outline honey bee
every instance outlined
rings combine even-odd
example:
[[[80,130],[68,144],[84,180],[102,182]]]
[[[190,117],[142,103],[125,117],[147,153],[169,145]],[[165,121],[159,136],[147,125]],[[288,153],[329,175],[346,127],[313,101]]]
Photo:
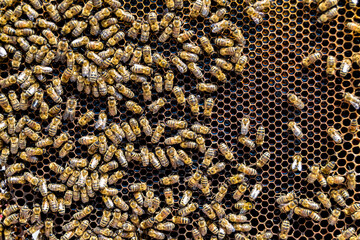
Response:
[[[341,232],[341,234],[337,235],[336,239],[343,240],[348,239],[356,233],[356,232],[355,228],[351,227],[350,227],[346,229]]]
[[[190,16],[193,18],[197,18],[200,14],[203,7],[203,1],[201,0],[196,0],[193,4],[190,10]]]
[[[93,111],[88,110],[86,113],[81,116],[80,117],[78,121],[78,122],[80,126],[84,126],[89,123],[89,122],[93,120],[94,116],[95,115]]]
[[[77,212],[73,215],[73,218],[76,220],[80,220],[87,216],[93,211],[94,207],[91,205],[89,205],[85,207],[81,210]]]
[[[324,23],[334,18],[338,15],[338,7],[334,7],[323,14],[318,18],[318,22],[320,23]]]
[[[243,135],[240,135],[238,138],[238,142],[239,142],[245,146],[251,148],[249,149],[253,149],[255,148],[255,144],[250,138]]]
[[[327,132],[330,137],[338,144],[341,144],[343,140],[338,130],[337,130],[333,127],[329,127],[331,128],[328,128]]]
[[[212,33],[218,33],[225,30],[230,28],[232,23],[228,20],[226,20],[224,19],[220,21],[212,24],[210,25]]]
[[[345,77],[349,72],[351,68],[352,64],[352,61],[349,59],[345,59],[341,62],[340,69],[340,75],[341,77]]]
[[[219,162],[217,163],[209,168],[208,167],[207,173],[210,175],[212,175],[216,174],[225,169],[225,164],[223,162]]]
[[[59,152],[59,156],[60,158],[64,158],[65,156],[69,154],[69,153],[74,147],[74,143],[73,141],[69,141],[67,142],[66,142],[60,150]]]
[[[57,199],[54,193],[49,193],[47,196],[47,198],[49,202],[50,210],[55,213],[56,212],[58,211],[58,204]]]
[[[346,207],[346,203],[345,200],[337,190],[333,190],[330,192],[330,196],[334,199],[334,201],[342,207],[344,207],[342,208]]]
[[[301,205],[308,209],[314,210],[318,210],[320,209],[320,205],[317,203],[309,199],[300,199],[299,202]]]
[[[142,114],[143,112],[143,110],[141,106],[140,106],[136,103],[132,101],[127,101],[125,104],[127,109],[134,113],[135,114]]]
[[[290,121],[288,124],[289,129],[292,131],[295,136],[296,137],[301,140],[304,136],[302,132],[300,127],[299,127],[295,121]]]
[[[344,183],[345,181],[345,177],[338,175],[333,176],[335,175],[331,176],[328,176],[326,180],[329,185],[340,184]]]
[[[195,34],[196,33],[192,30],[188,30],[190,31],[185,31],[182,33],[177,37],[177,41],[180,43],[184,43],[186,41],[191,39]]]
[[[41,212],[41,208],[39,204],[35,203],[37,204],[34,204],[32,211],[32,213],[30,221],[32,224],[36,222],[39,222],[41,219],[41,215],[40,217]]]
[[[188,66],[178,57],[174,55],[172,55],[171,58],[172,63],[174,64],[181,74],[182,73],[186,73],[188,69]]]
[[[293,200],[287,203],[281,204],[279,206],[280,210],[282,213],[286,213],[291,211],[294,210],[296,214],[300,215],[298,214],[300,213],[296,213],[296,208],[300,209],[299,210],[303,208],[299,208],[297,207],[298,205],[298,200]],[[310,210],[306,210],[309,211],[310,214]]]
[[[161,108],[165,106],[166,100],[165,98],[160,98],[156,100],[151,103],[148,107],[149,110],[153,113],[157,113]]]
[[[360,107],[360,99],[354,95],[349,93],[343,93],[344,100],[352,105],[355,109],[359,109]]]
[[[239,214],[240,215],[232,214],[233,213],[229,214],[226,217],[226,219],[230,221],[231,222],[238,223],[242,223],[247,221],[247,217],[243,215]]]
[[[334,76],[336,73],[336,58],[333,56],[328,56],[327,61],[326,71],[327,75]]]
[[[256,184],[253,189],[250,193],[250,195],[249,199],[252,201],[254,201],[258,196],[262,190],[263,186],[262,188],[262,185],[258,184]]]
[[[338,222],[341,212],[341,210],[339,209],[336,209],[332,210],[331,214],[328,218],[328,220],[330,225],[336,225],[337,221]]]
[[[314,183],[315,181],[316,179],[317,181],[318,176],[320,173],[320,169],[318,165],[313,165],[310,169],[310,173],[307,178],[307,181],[310,183]]]
[[[291,166],[291,170],[295,172],[298,171],[300,171],[301,173],[302,169],[302,159],[301,155],[297,154],[296,154],[291,158],[293,158],[293,162]]]
[[[241,200],[234,205],[235,209],[236,209],[240,210],[240,214],[243,214],[249,211],[254,207],[252,203],[250,202],[246,202],[245,200]]]
[[[302,110],[305,106],[303,102],[299,97],[294,94],[290,93],[287,94],[289,95],[287,95],[289,103],[290,103],[296,107],[297,109]]]
[[[29,20],[33,21],[39,17],[39,13],[29,5],[28,4],[24,4],[22,7],[23,12],[26,14]]]
[[[264,16],[265,16],[263,12],[257,11],[254,7],[250,6],[248,7],[247,7],[245,11],[246,11],[246,12],[252,19],[255,23],[255,24],[259,24],[263,22],[263,20]]]
[[[355,22],[347,22],[345,26],[346,26],[346,28],[350,30],[355,32],[356,33],[360,33],[360,24]],[[354,54],[353,61],[358,62],[356,61],[355,61],[354,56],[357,60],[358,57],[355,55]]]
[[[235,191],[233,195],[233,197],[235,200],[239,200],[244,194],[248,188],[248,184],[246,183],[241,183]]]
[[[331,204],[330,200],[326,194],[322,192],[317,192],[316,195],[318,199],[324,207],[329,209],[330,207],[331,209]]]
[[[14,213],[3,219],[3,224],[6,226],[8,226],[16,224],[19,222],[19,215],[18,213]]]
[[[189,215],[190,214],[195,211],[196,211],[196,209],[200,206],[196,203],[190,203],[190,204],[183,208],[178,210],[178,214],[184,217],[185,216]]]
[[[356,173],[353,171],[349,171],[346,175],[346,185],[348,189],[354,190],[356,186]]]
[[[156,32],[158,32],[160,27],[159,28],[159,24],[157,20],[157,16],[156,12],[152,11],[148,14],[148,20],[151,30],[151,31]]]
[[[136,140],[136,136],[131,127],[127,122],[123,122],[121,125],[121,127],[125,134],[126,139],[131,142],[132,142]]]

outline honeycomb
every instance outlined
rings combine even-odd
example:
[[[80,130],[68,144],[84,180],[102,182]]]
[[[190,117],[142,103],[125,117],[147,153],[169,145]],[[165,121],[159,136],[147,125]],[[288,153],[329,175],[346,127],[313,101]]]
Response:
[[[249,58],[249,62],[242,74],[228,73],[228,82],[219,86],[218,90],[210,95],[197,92],[195,79],[189,72],[182,74],[176,71],[175,84],[184,88],[186,97],[190,94],[216,98],[216,103],[211,118],[195,117],[191,114],[189,107],[179,106],[173,96],[157,114],[145,113],[153,127],[160,121],[182,118],[190,123],[201,122],[211,127],[211,135],[206,136],[206,146],[217,149],[219,143],[225,142],[235,154],[237,161],[228,162],[220,154],[213,162],[225,161],[226,169],[219,174],[208,176],[211,184],[211,196],[217,194],[220,183],[227,183],[227,179],[233,174],[237,174],[236,163],[243,162],[253,165],[263,151],[268,150],[271,154],[271,160],[261,169],[256,177],[250,177],[249,182],[251,186],[260,183],[264,186],[262,192],[255,202],[254,209],[247,214],[252,229],[249,233],[252,237],[264,230],[272,231],[277,239],[281,222],[288,216],[281,212],[274,200],[281,194],[295,190],[301,198],[315,198],[315,193],[322,190],[329,192],[329,187],[322,189],[318,183],[310,184],[306,181],[310,167],[316,163],[323,165],[330,159],[336,161],[335,173],[342,175],[351,169],[360,172],[358,160],[360,133],[353,134],[349,133],[350,120],[358,118],[358,112],[349,104],[343,101],[341,91],[357,94],[359,67],[354,63],[349,75],[343,78],[327,76],[325,72],[327,55],[336,56],[339,66],[341,61],[359,51],[360,37],[345,29],[345,21],[355,21],[360,15],[358,8],[350,8],[347,1],[339,0],[339,14],[335,19],[323,24],[317,23],[319,14],[315,3],[307,4],[303,2],[279,0],[273,1],[261,24],[255,24],[244,11],[246,4],[242,1],[233,1],[227,7],[229,12],[225,17],[242,29],[246,42],[244,52]],[[175,210],[183,193],[188,187],[185,181],[196,169],[201,168],[202,154],[194,151],[191,155],[194,164],[177,169],[144,167],[135,162],[130,162],[127,171],[128,175],[119,181],[115,186],[120,190],[119,195],[126,201],[130,200],[128,185],[137,182],[143,182],[154,189],[156,194],[161,200],[160,208],[165,207],[164,194],[164,186],[159,183],[160,179],[171,174],[177,174],[181,177],[179,183],[172,186],[175,200]],[[317,239],[334,238],[339,235],[342,229],[351,226],[359,227],[359,223],[342,213],[338,223],[335,227],[328,224],[329,211],[323,208],[320,212],[322,219],[318,224],[313,224],[311,219],[306,219],[295,215],[291,221],[292,227],[289,234],[289,239]],[[76,140],[76,146],[67,156],[61,159],[57,157],[58,150],[50,146],[37,164],[25,163],[27,169],[35,175],[45,178],[48,183],[58,183],[58,176],[50,170],[49,165],[53,161],[63,166],[71,157],[88,158],[87,147],[80,145]],[[48,212],[42,219],[50,218],[54,220],[56,237],[63,236],[62,225],[66,224],[76,212],[86,205],[93,205],[95,209],[88,218],[91,228],[96,228],[105,208],[100,194],[87,204],[73,203],[64,216]],[[77,117],[92,109],[96,115],[107,109],[107,97],[95,97],[76,90],[76,84],[69,82],[64,88],[64,101],[74,95],[78,100]],[[256,130],[262,124],[266,130],[265,145],[252,150],[239,144],[236,139],[239,134],[239,120],[245,116],[249,116],[251,120],[250,138],[255,140]],[[201,17],[194,19],[190,18],[191,1],[184,1],[184,9],[175,13],[183,20],[185,30],[193,30],[197,33],[194,42],[204,35],[215,37],[211,32],[209,20]],[[146,0],[141,1],[123,0],[124,9],[142,18],[151,11],[156,11],[160,16],[167,11],[164,1]],[[41,195],[34,192],[29,184],[19,185],[9,185],[11,199],[8,204],[27,204],[31,207],[36,203],[41,204]],[[77,122],[63,121],[60,132],[68,132],[73,141],[91,133],[99,134],[94,127],[94,121],[82,127]],[[152,50],[160,53],[167,58],[182,46],[171,38],[163,44],[157,43],[157,37],[152,35],[149,42]],[[191,239],[193,225],[176,225],[175,230],[165,235],[178,239]],[[198,63],[207,78],[212,82],[216,82],[209,72],[215,56],[201,55]],[[120,123],[136,116],[122,104],[118,107],[120,114],[114,117],[108,116],[108,122]],[[287,102],[287,95],[290,91],[304,98],[306,107],[301,112]],[[302,67],[301,60],[314,50],[321,52],[323,57],[307,69]],[[227,213],[232,213],[236,202],[231,195],[238,186],[230,185],[223,203]],[[305,140],[296,139],[288,129],[287,124],[292,119],[300,125],[305,136]],[[326,130],[332,125],[343,135],[344,143],[340,145],[335,144],[327,135]],[[289,170],[294,154],[301,154],[303,158],[303,171],[295,173]],[[4,61],[0,63],[0,75],[2,79],[23,70],[23,66],[18,71],[13,69],[9,63]],[[31,119],[41,123],[42,128],[41,137],[47,135],[46,128],[50,121],[42,121],[36,112],[26,112]],[[200,206],[211,202],[211,198],[205,196],[199,191],[193,191],[193,202],[197,202]],[[360,200],[359,191],[350,191],[351,197],[345,202],[349,205]],[[146,145],[153,150],[150,138],[146,137],[136,142],[135,147]],[[19,227],[14,229],[17,239],[25,239],[23,228]],[[62,74],[64,67],[60,64],[55,64],[54,76]],[[195,222],[203,215],[199,209],[189,216]],[[141,90],[134,90],[141,106],[147,106],[142,99]],[[8,165],[21,161],[16,158],[9,158]],[[6,95],[9,90],[18,90],[15,86],[2,90]],[[162,93],[158,94],[153,91],[153,98],[164,97]],[[174,133],[166,128],[165,136],[170,136]],[[22,113],[15,112],[16,119],[20,119]],[[215,12],[218,8],[212,5],[211,12]],[[160,67],[155,72],[165,73]],[[61,106],[63,114],[65,107],[64,102]],[[125,47],[124,40],[119,46]],[[235,235],[230,235],[229,239],[233,239]],[[51,100],[45,95],[45,100]],[[38,10],[41,14],[46,11]]]

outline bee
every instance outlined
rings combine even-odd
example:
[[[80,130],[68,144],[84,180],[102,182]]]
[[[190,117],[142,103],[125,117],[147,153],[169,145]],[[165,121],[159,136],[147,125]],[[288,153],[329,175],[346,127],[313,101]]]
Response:
[[[336,58],[333,56],[328,56],[327,60],[326,71],[327,75],[334,76],[336,73]]]
[[[10,215],[7,217],[3,219],[3,222],[4,226],[8,226],[16,224],[19,222],[19,214],[17,213],[13,213],[15,214]]]
[[[51,233],[52,235],[53,233],[53,231],[54,223],[52,219],[49,218],[45,220],[45,224],[44,229],[45,236],[49,237]]]
[[[345,200],[337,190],[333,190],[330,192],[330,196],[334,199],[334,201],[342,207],[344,207],[342,208],[346,207],[346,203]]]
[[[212,33],[218,33],[222,31],[226,30],[230,28],[232,23],[228,20],[227,20],[224,19],[220,21],[216,23],[211,24],[211,29]]]
[[[34,61],[36,53],[38,52],[38,48],[36,46],[32,45],[27,52],[25,58],[25,62],[29,64],[30,64]]]
[[[260,168],[261,168],[269,161],[271,156],[269,152],[267,151],[263,153],[260,157],[256,163],[256,166]]]
[[[343,93],[344,100],[352,105],[355,109],[359,109],[360,107],[360,99],[354,95],[349,93]]]
[[[299,202],[301,205],[308,209],[314,210],[318,210],[320,209],[320,205],[317,203],[309,199],[300,199]]]
[[[289,103],[290,103],[296,107],[297,109],[302,110],[305,106],[303,102],[299,97],[294,94],[290,93],[289,92],[287,96]]]
[[[198,170],[196,170],[194,174],[190,176],[191,177],[187,180],[188,182],[188,186],[191,188],[195,188],[198,184],[202,176],[202,171]]]
[[[356,173],[353,171],[349,171],[346,175],[346,185],[348,189],[354,190],[356,186]]]
[[[139,33],[139,32],[141,29],[142,25],[141,21],[143,20],[140,19],[138,19],[132,23],[132,27],[129,29],[127,34],[129,38],[135,39]]]
[[[348,239],[355,234],[356,234],[356,232],[355,228],[351,227],[350,227],[346,229],[341,232],[341,234],[337,235],[336,239],[343,240]]]
[[[134,213],[135,215],[140,216],[144,214],[145,212],[137,203],[136,201],[132,200],[130,200],[130,207]]]
[[[355,22],[347,22],[345,26],[346,26],[346,28],[350,30],[355,32],[356,33],[360,33],[360,24]],[[353,56],[353,61],[358,62],[356,61],[354,60],[359,58],[358,57],[357,55],[356,55]]]
[[[215,201],[221,203],[224,198],[228,190],[228,185],[224,183],[220,184],[218,193],[215,196]]]
[[[185,51],[180,51],[178,54],[180,58],[189,62],[197,62],[199,60],[199,56],[197,54]]]
[[[219,229],[215,223],[213,222],[208,222],[208,228],[210,232],[216,235],[220,234],[219,233]]]
[[[225,218],[221,218],[219,221],[219,224],[224,230],[225,228],[226,234],[231,234],[236,231],[235,227]],[[244,228],[243,230],[245,230]]]
[[[304,136],[302,132],[300,127],[299,127],[295,121],[290,121],[288,124],[289,129],[292,131],[295,136],[296,137],[301,140]]]
[[[336,5],[337,5],[338,1],[336,0],[327,0],[325,1],[320,3],[318,7],[318,11],[323,12],[324,12]]]
[[[245,165],[246,164],[238,164],[237,167],[238,171],[244,173],[244,174],[252,176],[257,175],[257,171],[254,169]]]
[[[86,113],[81,116],[80,117],[78,121],[78,122],[80,126],[84,126],[90,122],[91,121],[92,121],[95,115],[93,111],[88,110]]]
[[[157,16],[156,12],[152,11],[148,13],[148,20],[151,30],[151,31],[156,32],[160,31],[159,30],[159,24],[157,20]]]
[[[291,166],[291,170],[295,172],[298,171],[300,171],[301,173],[302,169],[302,159],[301,155],[297,154],[296,154],[292,157],[293,161],[293,162]]]
[[[172,175],[168,177],[164,177],[160,179],[160,183],[164,185],[171,185],[175,184],[179,182],[179,175]]]
[[[111,123],[109,127],[110,127],[110,129],[106,129],[105,132],[105,133],[110,140],[116,144],[117,144],[122,141],[123,138],[125,138],[125,132],[121,129],[119,125],[114,123]]]
[[[7,217],[16,212],[20,209],[20,207],[16,202],[15,204],[11,204],[7,205],[5,209],[4,209],[2,213],[4,217]]]
[[[173,216],[172,218],[172,222],[177,225],[179,224],[182,225],[186,225],[190,223],[190,219],[186,217],[177,216]]]
[[[262,185],[258,184],[256,184],[253,189],[250,193],[250,195],[249,199],[252,201],[254,201],[258,196],[262,190],[263,186],[262,188]]]
[[[66,142],[67,140],[68,142],[69,137],[70,137],[68,133],[61,133],[59,136],[55,137],[54,142],[53,144],[54,148],[58,148],[62,146],[62,144]]]
[[[307,181],[310,183],[314,183],[320,173],[320,169],[318,165],[313,165],[310,169],[310,173],[307,178]]]
[[[57,199],[54,193],[49,193],[47,196],[47,198],[49,202],[50,210],[54,213],[58,211],[58,204]]]
[[[244,177],[246,176],[242,173],[241,174],[237,174],[232,176],[228,179],[229,183],[232,185],[244,182],[244,181],[248,179]]]
[[[158,53],[157,52],[153,54],[153,60],[155,63],[157,65],[162,68],[169,68],[169,64],[167,60],[162,56]]]
[[[252,19],[255,23],[255,24],[259,24],[263,22],[263,20],[264,16],[265,16],[263,12],[257,11],[254,7],[250,6],[248,7],[247,7],[245,11],[246,11],[246,12]]]
[[[81,210],[80,210],[73,215],[73,218],[76,220],[80,220],[89,215],[94,209],[95,208],[91,205],[89,205],[85,207]]]
[[[61,125],[61,116],[55,116],[57,117],[53,118],[49,125],[48,129],[49,133],[49,136],[54,137],[56,134],[60,125]]]
[[[318,22],[320,23],[324,23],[334,18],[338,15],[338,7],[334,7],[323,14],[318,18]]]
[[[143,109],[136,103],[132,101],[127,101],[125,104],[127,109],[134,113],[135,114],[141,114],[143,113]]]
[[[197,203],[190,203],[190,204],[183,208],[178,210],[178,214],[184,217],[194,212],[199,206]]]
[[[160,109],[161,108],[165,106],[166,100],[165,98],[160,98],[156,100],[151,103],[148,107],[149,110],[153,113],[157,113]]]
[[[198,91],[209,93],[213,93],[213,92],[217,91],[218,87],[216,85],[209,83],[198,83],[196,87]]]
[[[172,91],[173,86],[174,74],[172,70],[168,70],[166,74],[165,75],[164,79],[165,79],[164,83],[164,87],[165,91]]]
[[[239,200],[244,194],[248,188],[248,184],[246,183],[241,183],[235,191],[233,195],[233,197],[235,200]]]
[[[135,141],[136,140],[136,136],[131,127],[127,122],[123,122],[121,125],[121,127],[125,134],[127,140],[131,142]]]
[[[24,4],[22,7],[23,12],[26,14],[29,20],[33,21],[39,17],[39,13],[29,5],[28,4]],[[50,16],[50,13],[49,14]]]
[[[215,60],[216,66],[227,71],[231,71],[233,69],[233,65],[225,60],[221,58],[216,58]],[[219,77],[218,79],[220,80]]]
[[[35,205],[34,203],[34,206],[32,210],[32,213],[30,221],[33,225],[35,222],[39,222],[41,219],[41,209],[40,205],[36,203]]]
[[[349,72],[351,68],[352,64],[352,61],[349,59],[345,59],[341,62],[340,69],[340,75],[341,77],[345,77]]]
[[[332,210],[331,214],[328,218],[329,224],[332,225],[336,225],[337,221],[338,222],[341,212],[341,210],[337,208],[333,210]]]
[[[216,77],[217,80],[222,82],[226,82],[227,80],[226,76],[222,71],[221,69],[216,66],[211,66],[210,73],[212,76]]]
[[[198,223],[199,231],[200,235],[204,237],[207,233],[207,224],[204,218],[202,217],[201,216],[198,220],[197,225]]]
[[[209,175],[213,175],[216,174],[225,169],[225,164],[223,162],[219,162],[217,163],[211,167],[209,168],[208,168],[207,172]]]
[[[302,60],[302,63],[304,67],[308,67],[312,64],[313,64],[322,57],[322,54],[320,52],[316,52],[316,53],[311,54],[307,57]]]
[[[22,55],[20,51],[16,51],[13,56],[12,62],[12,66],[14,69],[18,69],[20,66],[22,59]]]
[[[183,7],[183,0],[174,0],[174,8],[177,9],[182,9]]]
[[[338,144],[341,144],[343,140],[338,130],[337,130],[333,127],[329,127],[331,128],[328,128],[327,132],[330,137]]]
[[[203,1],[201,0],[196,0],[193,4],[190,10],[190,17],[195,18],[197,18],[200,14],[203,7]]]
[[[251,148],[249,149],[253,149],[255,148],[255,144],[250,138],[243,135],[240,135],[238,138],[238,142],[239,142],[245,146]]]
[[[212,220],[216,218],[216,216],[215,212],[212,207],[208,204],[204,204],[202,210],[205,215]]]
[[[172,63],[174,64],[180,73],[186,73],[188,69],[188,66],[178,57],[174,55],[172,55],[171,58]]]
[[[75,145],[73,141],[69,140],[71,141],[66,142],[60,150],[59,152],[59,156],[60,158],[64,158],[74,147],[74,145]]]
[[[316,195],[318,199],[325,208],[331,208],[331,204],[330,200],[325,193],[321,192],[317,192]]]
[[[152,229],[150,229],[147,234],[148,234],[149,237],[155,239],[165,239],[165,234],[159,231]]]
[[[184,43],[186,41],[191,39],[195,34],[196,33],[192,30],[187,30],[189,31],[185,31],[182,33],[177,37],[177,41],[180,43]]]
[[[165,207],[166,208],[161,209],[158,213],[154,218],[155,222],[158,222],[159,223],[163,221],[170,215],[171,211],[169,208]]]
[[[345,177],[338,175],[333,176],[335,175],[331,176],[328,176],[326,180],[329,185],[340,184],[344,183],[345,181]]]
[[[161,165],[164,167],[167,167],[169,165],[169,161],[166,156],[165,153],[165,152],[162,148],[158,147],[155,148],[155,153],[159,160]]]
[[[287,203],[281,204],[279,206],[281,212],[284,213],[291,212],[289,211],[295,210],[295,213],[299,215],[299,213],[296,213],[296,208],[299,209],[303,209],[301,208],[296,207],[298,206],[298,200],[293,200]],[[310,210],[306,210],[309,211],[310,213]]]

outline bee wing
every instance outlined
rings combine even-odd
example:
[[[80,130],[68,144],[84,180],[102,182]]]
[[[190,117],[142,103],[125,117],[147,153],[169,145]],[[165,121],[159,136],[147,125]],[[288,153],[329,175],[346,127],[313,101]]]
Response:
[[[297,166],[297,170],[301,172],[302,170],[302,163],[303,162],[299,161]]]
[[[355,109],[359,109],[360,107],[360,103],[358,102],[351,102],[351,104]]]
[[[296,160],[295,159],[291,166],[291,170],[294,171],[296,170],[298,164]]]

